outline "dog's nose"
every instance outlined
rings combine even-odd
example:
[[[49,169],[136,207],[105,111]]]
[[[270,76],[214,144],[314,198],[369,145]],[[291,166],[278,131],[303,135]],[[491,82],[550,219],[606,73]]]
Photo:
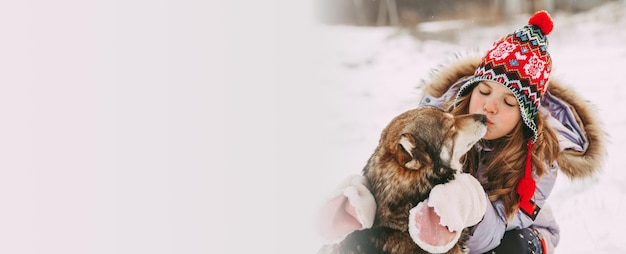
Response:
[[[487,116],[483,114],[479,114],[478,117],[478,119],[481,123],[486,124],[487,122]]]

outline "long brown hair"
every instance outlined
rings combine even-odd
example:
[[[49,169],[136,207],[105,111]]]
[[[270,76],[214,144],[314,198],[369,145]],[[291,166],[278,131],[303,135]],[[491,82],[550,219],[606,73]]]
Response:
[[[518,208],[518,195],[516,191],[517,184],[524,174],[526,156],[528,152],[527,143],[532,136],[532,131],[524,125],[521,119],[511,132],[503,137],[491,141],[483,140],[488,146],[493,148],[494,153],[485,153],[482,158],[477,149],[471,149],[464,157],[464,171],[470,173],[480,179],[477,173],[479,164],[479,160],[484,159],[485,165],[481,175],[487,180],[483,186],[491,201],[502,200],[507,218],[511,219]],[[543,114],[540,110],[535,120],[539,135],[532,147],[533,152],[531,157],[534,173],[540,178],[546,171],[547,163],[554,163],[559,153],[559,145],[557,137],[554,131],[546,122]],[[459,98],[448,103],[447,108],[453,115],[465,114],[469,113],[469,102],[472,91]]]

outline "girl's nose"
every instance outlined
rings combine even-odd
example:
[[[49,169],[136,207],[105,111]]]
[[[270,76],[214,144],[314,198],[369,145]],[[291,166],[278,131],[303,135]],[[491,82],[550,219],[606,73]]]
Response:
[[[490,114],[496,114],[497,112],[497,107],[493,101],[486,101],[483,107],[484,112]]]

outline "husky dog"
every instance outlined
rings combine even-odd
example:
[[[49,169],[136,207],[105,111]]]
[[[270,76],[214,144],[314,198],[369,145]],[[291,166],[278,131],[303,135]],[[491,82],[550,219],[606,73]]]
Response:
[[[432,188],[436,185],[450,182],[461,169],[460,158],[483,137],[486,131],[486,116],[477,114],[456,116],[434,107],[420,107],[403,113],[395,117],[383,131],[377,147],[364,168],[363,172],[377,205],[374,223],[371,228],[355,231],[349,234],[342,242],[322,248],[321,253],[427,253],[418,246],[409,235],[409,211],[420,202],[427,199]],[[447,253],[465,253],[464,244],[468,238],[467,229],[463,229],[458,242]]]

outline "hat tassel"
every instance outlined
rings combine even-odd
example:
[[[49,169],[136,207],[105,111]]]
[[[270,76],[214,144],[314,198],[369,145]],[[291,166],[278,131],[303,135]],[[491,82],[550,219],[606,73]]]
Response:
[[[519,198],[519,206],[521,210],[530,215],[532,215],[535,209],[535,205],[531,201],[536,189],[536,184],[531,174],[532,170],[532,165],[531,161],[532,153],[532,140],[529,140],[527,147],[528,147],[524,176],[519,180],[517,187],[517,191]]]

